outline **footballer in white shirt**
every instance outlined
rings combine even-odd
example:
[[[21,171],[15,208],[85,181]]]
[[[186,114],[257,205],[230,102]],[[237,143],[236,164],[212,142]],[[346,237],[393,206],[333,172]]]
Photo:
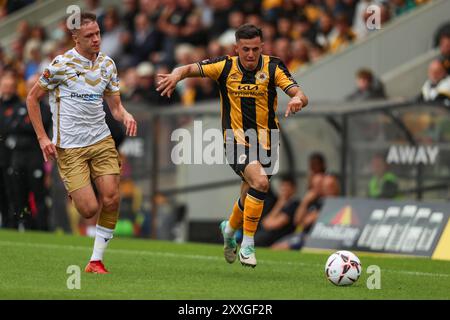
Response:
[[[127,135],[136,137],[137,125],[132,115],[126,111],[121,102],[119,90],[119,81],[116,67],[112,59],[100,52],[101,36],[95,13],[80,13],[80,28],[71,30],[75,47],[64,54],[56,57],[43,73],[28,95],[27,100],[28,112],[42,150],[45,161],[56,159],[59,172],[68,192],[80,214],[85,218],[91,218],[99,212],[93,253],[85,271],[95,273],[108,273],[103,263],[103,254],[113,234],[119,216],[119,201],[120,161],[115,145],[105,121],[105,114],[103,110],[103,98],[107,103],[114,118],[125,126]],[[44,129],[38,102],[48,92],[53,121],[53,138],[51,142]],[[94,192],[91,181],[94,183],[99,193],[98,200]]]

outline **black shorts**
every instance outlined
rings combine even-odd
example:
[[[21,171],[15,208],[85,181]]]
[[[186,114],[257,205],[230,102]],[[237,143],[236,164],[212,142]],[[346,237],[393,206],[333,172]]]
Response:
[[[279,146],[273,147],[271,149],[267,150],[261,147],[257,148],[251,148],[241,144],[232,143],[228,144],[224,144],[226,158],[229,165],[237,175],[239,175],[245,182],[244,171],[248,164],[256,160],[261,164],[264,169],[265,173],[269,180],[278,170],[279,150]]]

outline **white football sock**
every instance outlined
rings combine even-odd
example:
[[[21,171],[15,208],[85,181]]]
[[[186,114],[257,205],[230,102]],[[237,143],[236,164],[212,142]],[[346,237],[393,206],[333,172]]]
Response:
[[[233,237],[236,231],[236,230],[232,228],[229,222],[230,221],[227,221],[224,232],[225,232],[225,235],[230,238]]]
[[[104,252],[108,245],[109,241],[113,238],[113,234],[114,230],[110,229],[97,225],[96,228],[96,233],[93,252],[90,261],[94,261],[103,260],[103,256]]]
[[[241,246],[241,247],[254,246],[254,237],[250,236],[243,235],[243,240]]]

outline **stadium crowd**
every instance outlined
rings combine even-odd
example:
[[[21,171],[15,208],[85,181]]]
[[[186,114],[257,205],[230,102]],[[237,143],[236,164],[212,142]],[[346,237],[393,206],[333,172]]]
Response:
[[[279,56],[293,73],[331,53],[341,50],[353,41],[366,37],[370,31],[365,25],[370,16],[365,9],[372,4],[379,4],[383,24],[425,2],[425,0],[398,0],[394,1],[374,0],[252,0],[244,1],[222,0],[123,0],[121,7],[109,6],[105,0],[85,0],[85,9],[97,14],[102,34],[102,52],[112,57],[118,66],[122,81],[121,88],[125,100],[144,103],[150,107],[180,102],[189,107],[199,100],[218,98],[218,93],[211,81],[206,79],[190,79],[179,85],[174,99],[161,98],[155,90],[155,75],[171,69],[175,66],[226,54],[233,54],[234,32],[238,26],[246,22],[261,26],[264,36],[264,54]],[[0,75],[4,69],[14,69],[18,78],[18,95],[23,99],[26,95],[26,81],[36,73],[41,73],[45,67],[56,56],[73,47],[72,39],[64,19],[54,29],[46,30],[41,24],[32,25],[22,20],[17,27],[16,36],[8,51],[0,47]],[[0,1],[0,6],[3,16],[31,2],[24,1]]]
[[[234,33],[238,26],[248,22],[260,26],[264,36],[264,54],[279,56],[293,74],[328,55],[338,52],[354,41],[366,37],[371,31],[367,29],[366,22],[369,17],[366,11],[367,7],[373,4],[379,5],[383,24],[427,1],[423,0],[254,0],[241,1],[225,0],[123,0],[121,8],[108,6],[107,1],[85,0],[85,10],[96,13],[102,33],[101,51],[113,58],[117,65],[121,79],[122,100],[140,103],[150,108],[180,103],[187,107],[199,101],[218,98],[219,94],[213,82],[205,78],[188,79],[179,85],[171,100],[161,97],[156,90],[156,74],[165,73],[177,66],[227,54],[233,55]],[[31,125],[27,119],[24,101],[29,87],[55,57],[73,47],[71,34],[67,28],[65,20],[61,20],[56,27],[49,30],[38,24],[32,25],[22,20],[17,27],[15,38],[8,49],[0,47],[0,111],[2,115],[0,123],[0,183],[14,185],[14,191],[0,194],[2,218],[2,226],[17,227],[18,219],[31,212],[27,227],[48,230],[48,198],[51,167],[44,165]],[[281,202],[275,202],[270,215],[261,224],[269,230],[280,221],[280,212],[289,211],[289,218],[282,218],[283,231],[276,234],[281,237],[297,230],[309,230],[307,211],[317,212],[317,204],[323,196],[340,194],[336,177],[319,172],[319,177],[309,178],[307,198],[309,202],[302,205],[291,193],[295,191],[295,183],[286,178]],[[347,98],[353,101],[384,97],[383,87],[369,69],[361,69],[356,76],[357,90]],[[439,74],[424,85],[424,90],[436,88],[436,82],[448,80],[450,49],[450,33],[444,33],[438,37],[442,56],[434,64],[429,74]],[[0,1],[0,19],[29,3],[34,1]],[[10,142],[17,136],[26,137],[26,145],[20,148]],[[20,163],[19,158],[37,160]],[[272,245],[275,241],[264,239],[266,245]],[[25,176],[29,184],[20,184]],[[423,92],[422,96],[426,99],[429,95]],[[448,74],[441,73],[443,66]],[[14,121],[16,129],[10,129]],[[1,191],[8,189],[0,186]],[[18,180],[14,183],[14,174]]]

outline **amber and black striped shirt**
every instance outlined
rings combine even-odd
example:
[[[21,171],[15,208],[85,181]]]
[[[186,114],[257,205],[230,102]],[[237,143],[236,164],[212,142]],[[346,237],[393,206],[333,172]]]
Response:
[[[240,62],[237,56],[225,56],[197,63],[202,77],[207,77],[216,81],[219,86],[221,99],[222,125],[225,134],[227,129],[232,129],[237,143],[246,144],[244,134],[249,129],[254,129],[258,135],[258,142],[264,146],[269,147],[268,135],[271,129],[279,129],[278,119],[275,113],[277,109],[277,97],[276,86],[286,92],[291,88],[298,85],[284,64],[279,58],[265,55],[261,55],[257,68],[253,71],[246,70]]]

